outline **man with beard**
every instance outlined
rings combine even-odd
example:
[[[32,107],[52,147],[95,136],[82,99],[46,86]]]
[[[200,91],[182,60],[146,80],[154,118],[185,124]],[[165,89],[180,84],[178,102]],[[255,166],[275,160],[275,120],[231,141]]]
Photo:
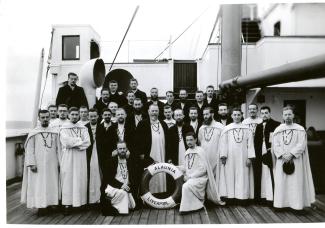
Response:
[[[175,125],[176,123],[176,121],[172,118],[173,114],[173,111],[171,106],[167,105],[165,105],[164,108],[164,115],[165,117],[164,122],[167,124],[168,128],[169,128]]]
[[[139,177],[141,177],[144,169],[155,162],[165,162],[168,141],[167,140],[168,128],[164,121],[160,121],[158,118],[159,113],[159,109],[157,105],[151,104],[148,111],[149,117],[150,118],[140,121],[137,127],[135,135],[135,146],[138,158],[140,159],[139,164],[140,170]],[[152,193],[166,192],[166,177],[164,173],[161,173],[154,176],[151,180],[149,186]]]
[[[105,164],[107,164],[103,161],[109,160],[111,158],[110,147],[108,140],[108,130],[111,125],[112,125],[111,120],[111,116],[112,114],[110,109],[106,108],[105,107],[102,111],[102,116],[103,122],[100,123],[96,131],[96,145],[98,154],[100,171],[103,172]]]
[[[128,122],[129,126],[133,129],[135,130],[138,125],[140,121],[147,118],[147,113],[143,110],[143,106],[142,102],[140,98],[135,98],[134,102],[133,103],[133,112],[128,116],[127,117],[126,122]]]
[[[98,100],[96,100],[96,105],[95,103],[94,107],[98,112],[99,115],[102,115],[102,111],[104,108],[108,108],[108,105],[110,101],[109,96],[109,89],[107,88],[103,88],[101,91],[101,98]],[[99,122],[101,120],[101,116],[100,118]]]
[[[62,126],[59,133],[60,139],[62,146],[62,154],[60,166],[60,171],[62,195],[62,204],[64,207],[64,214],[67,215],[71,213],[71,207],[79,207],[85,205],[87,202],[87,161],[86,150],[90,145],[90,140],[87,128],[78,122],[79,118],[79,110],[75,107],[71,107],[69,110],[69,117],[70,121]]]
[[[178,109],[182,109],[184,114],[184,121],[187,122],[189,121],[189,112],[190,104],[187,100],[188,95],[186,90],[184,89],[180,89],[179,94],[179,102],[177,103],[177,107]]]
[[[111,113],[111,117],[110,121],[113,123],[117,123],[116,111],[118,108],[118,104],[114,102],[110,102],[108,108],[109,110],[110,108]]]
[[[69,122],[68,117],[68,109],[67,105],[63,104],[61,104],[58,106],[58,110],[59,118],[55,120],[50,123],[50,127],[51,127],[58,132],[60,128],[64,123],[68,123]]]
[[[166,94],[166,100],[167,100],[165,104],[165,106],[167,105],[171,107],[172,111],[173,111],[177,108],[177,104],[175,100],[174,93],[173,91],[167,91]]]
[[[118,90],[118,82],[114,80],[110,80],[112,81],[109,81],[109,93],[110,101],[114,102],[118,104],[118,107],[123,107],[126,103],[127,105],[127,101],[123,94],[123,92],[119,91]]]
[[[173,163],[175,165],[182,165],[184,164],[185,152],[188,148],[184,139],[185,139],[185,135],[189,132],[194,132],[193,127],[185,123],[184,122],[184,115],[182,110],[177,108],[174,112],[174,116],[176,123],[176,125],[175,125],[170,128],[169,129],[168,133],[169,137],[169,141],[167,155],[167,159],[166,159],[169,163]]]
[[[214,86],[210,85],[209,84],[206,88],[206,97],[204,101],[207,107],[210,107],[214,109],[212,110],[217,110],[218,108],[218,103],[216,98],[214,94]],[[216,119],[216,115],[214,118]]]
[[[123,106],[123,108],[125,111],[127,116],[130,116],[133,112],[133,105],[135,97],[135,96],[134,92],[130,90],[130,91],[127,92],[127,101],[128,101],[126,105]]]
[[[126,122],[126,117],[127,117],[124,109],[122,108],[118,108],[116,112],[117,121],[118,122],[109,127],[108,132],[108,136],[107,141],[108,139],[108,145],[110,146],[109,151],[110,153],[114,152],[114,157],[116,154],[116,142],[120,141],[124,141],[127,145],[127,147],[130,151],[131,154],[134,148],[133,144],[134,132],[132,128]]]
[[[273,201],[274,178],[273,177],[273,166],[271,149],[272,143],[272,135],[276,127],[280,126],[280,122],[274,121],[271,117],[271,109],[267,106],[262,106],[260,112],[261,110],[261,116],[263,120],[263,123],[257,125],[254,140],[255,153],[256,157],[253,161],[254,181],[254,186],[255,200],[258,204],[263,199],[269,201]]]
[[[200,128],[202,124],[202,121],[198,120],[198,111],[197,107],[193,106],[191,108],[190,106],[189,113],[189,119],[190,119],[189,123],[192,127],[194,131],[196,138],[198,137],[198,133]]]
[[[28,208],[38,208],[38,215],[42,215],[47,213],[47,207],[57,205],[59,204],[59,175],[58,171],[59,163],[59,153],[60,149],[58,136],[57,132],[48,127],[49,125],[50,115],[47,110],[40,110],[38,114],[40,123],[40,125],[31,131],[28,136],[25,145],[25,152],[26,150],[21,195],[21,202],[26,204]]]
[[[58,119],[58,113],[57,106],[53,105],[49,105],[48,108],[48,110],[50,114],[50,119],[49,123],[50,123]]]
[[[273,206],[276,208],[284,208],[289,207],[295,210],[303,210],[304,207],[310,207],[311,203],[315,202],[315,191],[310,166],[307,143],[307,137],[304,128],[300,125],[293,123],[294,115],[292,107],[291,106],[283,108],[283,118],[285,123],[278,126],[273,133],[272,148],[276,161],[275,160],[274,177],[274,202]]]
[[[261,118],[258,117],[258,107],[257,105],[253,103],[248,106],[249,117],[247,118],[242,122],[243,124],[248,126],[252,132],[254,137],[255,134],[255,130],[258,123],[259,124],[263,122]]]
[[[85,106],[81,106],[79,109],[80,116],[80,120],[77,122],[83,125],[85,125],[89,123],[88,116],[88,108]]]
[[[197,108],[198,112],[198,119],[199,121],[203,121],[203,111],[206,106],[206,104],[204,102],[204,95],[203,91],[196,91],[195,96],[196,101],[194,102],[193,106],[195,106]]]
[[[159,110],[159,119],[163,119],[164,118],[163,111],[164,103],[160,101],[159,102],[158,95],[158,89],[154,87],[150,90],[150,95],[151,97],[149,102],[147,102],[146,112],[147,110],[148,112],[150,105],[154,104],[158,106]]]
[[[247,203],[247,199],[254,199],[254,186],[253,171],[251,163],[255,156],[252,131],[250,130],[248,126],[241,123],[242,113],[239,108],[234,108],[232,111],[232,116],[233,122],[225,127],[220,137],[219,147],[220,158],[223,165],[221,174],[224,170],[224,176],[220,174],[219,187],[219,191],[222,197],[227,198],[227,203],[232,203],[236,201],[242,203]]]
[[[84,106],[88,107],[88,102],[84,91],[82,87],[77,86],[78,77],[77,74],[71,72],[69,73],[68,74],[68,81],[67,85],[64,86],[59,89],[56,100],[56,105],[65,104],[69,107],[75,107],[80,108],[80,106]]]
[[[206,107],[203,111],[204,120],[202,125],[199,130],[198,137],[199,145],[202,147],[206,154],[207,158],[211,165],[212,170],[213,170],[216,175],[216,180],[220,180],[219,179],[220,165],[218,148],[220,136],[224,126],[218,122],[215,121],[213,117],[214,116],[213,109],[210,107]],[[218,185],[218,181],[217,182]]]
[[[143,105],[146,106],[147,104],[147,97],[146,93],[138,89],[138,83],[137,79],[133,78],[131,79],[130,80],[130,87],[134,94],[136,98],[142,99],[141,100]]]
[[[134,183],[136,172],[134,168],[134,161],[130,158],[127,157],[127,151],[128,149],[125,142],[119,141],[116,146],[117,148],[117,155],[109,161],[108,168],[103,175],[103,183],[101,188],[102,192],[101,199],[102,214],[105,216],[112,215],[124,214],[128,214],[130,209],[134,209],[136,205],[135,206],[136,188],[136,184]]]
[[[95,204],[99,202],[100,198],[100,192],[101,180],[99,164],[97,147],[96,144],[96,135],[98,127],[98,113],[96,109],[90,109],[89,112],[89,121],[90,122],[85,125],[87,127],[90,138],[91,145],[88,147],[87,152],[87,177],[88,175],[87,184],[87,200],[88,204]]]
[[[180,213],[184,214],[192,211],[196,211],[202,209],[204,205],[205,198],[209,200],[218,205],[224,205],[224,202],[221,201],[218,193],[218,189],[217,184],[214,178],[214,175],[204,151],[202,147],[196,146],[196,138],[194,132],[189,132],[186,136],[186,144],[188,145],[188,149],[185,154],[185,160],[184,165],[180,167],[184,174],[184,180],[185,182],[182,187],[182,196],[180,206]]]
[[[217,118],[215,118],[217,122],[219,122],[225,126],[226,126],[231,123],[232,123],[232,119],[231,118],[228,114],[228,107],[226,103],[220,103],[218,106],[218,113]]]

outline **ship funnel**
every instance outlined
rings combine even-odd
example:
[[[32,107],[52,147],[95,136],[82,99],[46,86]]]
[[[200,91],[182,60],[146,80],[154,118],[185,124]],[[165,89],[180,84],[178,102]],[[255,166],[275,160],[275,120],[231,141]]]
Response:
[[[105,76],[105,65],[103,60],[98,58],[99,59],[93,59],[85,63],[82,67],[80,71],[80,84],[83,88],[85,92],[88,101],[89,107],[93,107],[96,101],[96,88],[97,88],[101,87],[104,82]]]

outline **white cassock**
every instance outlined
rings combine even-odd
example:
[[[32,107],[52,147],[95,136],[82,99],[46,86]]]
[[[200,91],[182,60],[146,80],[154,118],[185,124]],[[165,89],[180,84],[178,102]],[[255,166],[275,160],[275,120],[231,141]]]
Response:
[[[85,125],[89,123],[89,120],[83,121],[84,120],[79,120],[78,123],[79,123],[85,126]]]
[[[220,175],[219,190],[221,196],[229,198],[244,199],[254,199],[254,183],[253,168],[251,164],[248,168],[246,165],[247,158],[254,158],[255,154],[252,131],[248,127],[248,126],[241,123],[237,124],[235,123],[231,123],[225,127],[221,135],[219,145],[220,157],[227,157],[226,165],[222,166],[223,173],[224,171],[224,176]]]
[[[135,207],[135,202],[133,197],[132,194],[125,191],[123,189],[119,189],[115,188],[108,184],[104,192],[108,195],[107,196],[112,198],[111,201],[112,206],[116,208],[119,212],[121,214],[127,214],[129,213],[129,209],[134,209]],[[118,181],[122,183],[127,183],[129,182],[129,178],[126,159],[122,159],[118,158],[118,163],[117,170],[115,178]]]
[[[89,203],[91,204],[99,202],[101,193],[100,191],[101,181],[100,171],[99,166],[97,149],[96,142],[96,129],[97,125],[90,125],[92,130],[93,138],[94,139],[93,144],[92,153],[90,161],[90,168],[89,187]]]
[[[37,127],[29,133],[25,145],[25,160],[23,178],[21,196],[21,202],[27,204],[27,208],[45,208],[50,205],[58,205],[59,197],[59,174],[58,170],[59,164],[58,159],[60,147],[57,132],[50,128]],[[37,165],[37,172],[32,172],[28,166]]]
[[[307,143],[307,138],[306,133],[303,127],[297,124],[288,125],[282,124],[274,130],[273,137],[272,150],[275,156],[274,177],[274,182],[275,186],[274,193],[274,207],[281,208],[286,207],[290,207],[297,210],[301,210],[305,207],[310,207],[311,203],[315,202],[315,193],[313,181],[310,167]],[[295,167],[294,173],[290,175],[284,174],[282,166],[283,164],[282,155],[288,152],[294,156],[293,160]]]
[[[213,120],[209,126],[207,125],[202,125],[199,130],[198,135],[198,140],[200,145],[203,149],[206,154],[208,160],[215,175],[216,180],[218,185],[218,181],[220,178],[220,171],[221,163],[219,154],[218,149],[219,142],[221,133],[224,127],[222,124]]]
[[[274,171],[269,168],[269,167],[262,162],[262,166],[261,181],[261,198],[269,201],[273,201],[273,190],[271,173],[269,173]],[[262,150],[262,156],[267,153],[266,143],[265,141],[265,137],[263,137]],[[273,132],[270,135],[269,140],[272,144],[272,136]],[[263,125],[263,132],[266,125],[266,122],[264,122]]]
[[[252,132],[254,137],[255,133],[255,132],[257,124],[259,124],[263,122],[263,120],[261,118],[257,117],[254,119],[253,120],[250,116],[249,118],[244,119],[242,123],[242,124],[247,125]]]
[[[178,150],[179,154],[178,152],[178,165],[180,165],[180,166],[184,164],[185,154],[186,150],[183,137],[182,132],[182,127],[177,126],[179,127],[177,127],[178,133],[179,143]]]
[[[79,123],[74,124],[70,122],[65,124],[61,127],[59,135],[62,146],[61,165],[61,178],[62,200],[62,205],[71,205],[74,207],[78,207],[87,203],[87,163],[86,150],[90,145],[90,140],[87,128]]]
[[[165,162],[165,138],[163,129],[161,125],[158,120],[158,122],[154,124],[151,124],[151,129],[152,141],[151,146],[150,157],[156,162]],[[158,173],[152,177],[149,183],[149,188],[151,193],[159,193],[166,192],[166,177],[165,173]]]
[[[183,184],[182,189],[182,196],[180,206],[180,211],[183,212],[198,210],[204,206],[205,197],[216,204],[223,205],[225,204],[220,201],[219,193],[217,191],[217,185],[215,181],[214,176],[210,164],[205,155],[205,151],[199,146],[197,146],[193,149],[189,148],[185,154],[185,158],[184,165],[179,168],[185,171],[185,175],[188,177],[187,181]]]

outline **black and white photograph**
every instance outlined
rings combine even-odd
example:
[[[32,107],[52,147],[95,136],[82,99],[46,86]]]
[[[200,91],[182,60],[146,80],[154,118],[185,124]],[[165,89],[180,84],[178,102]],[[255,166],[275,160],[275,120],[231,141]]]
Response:
[[[0,0],[1,54],[2,96],[4,110],[2,115],[3,125],[2,167],[6,174],[6,183],[3,187],[2,215],[4,225],[68,225],[249,224],[323,225],[325,219],[325,1],[284,1],[150,0]]]

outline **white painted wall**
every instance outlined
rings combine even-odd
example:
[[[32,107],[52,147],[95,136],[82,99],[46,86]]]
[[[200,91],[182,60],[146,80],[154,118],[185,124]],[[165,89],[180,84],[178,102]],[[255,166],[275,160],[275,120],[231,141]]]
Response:
[[[272,113],[272,117],[280,122],[282,120],[282,116],[283,100],[306,100],[306,127],[314,126],[318,130],[325,131],[325,119],[324,115],[325,111],[325,94],[322,89],[308,88],[266,88],[260,93],[265,95],[265,103],[258,103],[259,106],[267,105],[271,107]]]

